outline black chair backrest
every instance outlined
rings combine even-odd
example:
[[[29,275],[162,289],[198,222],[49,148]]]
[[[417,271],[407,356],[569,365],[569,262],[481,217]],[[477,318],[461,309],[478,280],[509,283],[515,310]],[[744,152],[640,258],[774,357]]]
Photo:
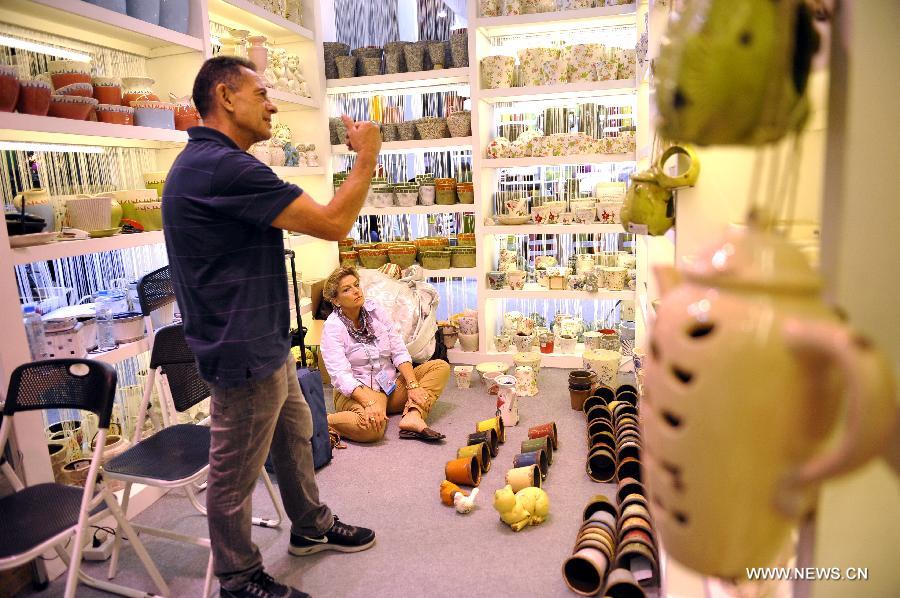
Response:
[[[115,398],[117,379],[116,371],[111,365],[98,361],[82,359],[55,359],[38,361],[21,365],[13,371],[3,412],[8,417],[17,412],[42,409],[77,409],[90,411],[97,415],[99,428],[108,428]]]
[[[177,411],[182,412],[195,405],[210,396],[210,390],[206,383],[200,376],[194,355],[187,344],[184,334],[184,328],[182,323],[177,323],[160,328],[155,334],[150,363],[151,368],[161,368],[167,379],[172,400]]]
[[[151,312],[164,306],[174,302],[176,299],[170,272],[170,267],[167,265],[159,269],[144,275],[139,279],[137,288],[142,314],[145,316],[149,316]]]

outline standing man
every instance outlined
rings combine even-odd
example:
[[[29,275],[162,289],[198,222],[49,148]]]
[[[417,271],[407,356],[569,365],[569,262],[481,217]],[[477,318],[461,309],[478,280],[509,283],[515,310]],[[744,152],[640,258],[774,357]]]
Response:
[[[246,59],[224,56],[205,61],[194,82],[193,100],[206,126],[190,128],[188,144],[170,169],[163,195],[163,218],[166,242],[176,296],[183,316],[186,338],[197,359],[201,374],[211,387],[211,441],[207,499],[208,518],[214,565],[223,597],[308,596],[266,575],[259,550],[251,540],[251,496],[270,448],[285,509],[292,523],[289,553],[301,556],[324,550],[353,552],[371,548],[376,538],[371,530],[342,523],[319,499],[311,451],[312,415],[301,393],[290,349],[288,295],[282,229],[335,241],[345,237],[356,220],[369,185],[381,144],[379,130],[370,123],[355,123],[344,115],[349,145],[358,151],[357,163],[330,203],[322,206],[296,186],[283,181],[246,151],[252,144],[271,137],[271,118],[278,110],[268,98],[263,80]]]

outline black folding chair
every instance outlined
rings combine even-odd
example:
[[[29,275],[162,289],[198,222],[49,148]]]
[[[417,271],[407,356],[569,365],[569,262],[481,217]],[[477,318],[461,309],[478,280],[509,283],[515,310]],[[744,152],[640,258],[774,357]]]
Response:
[[[211,395],[208,386],[201,378],[193,354],[185,341],[183,325],[179,323],[160,328],[156,333],[151,354],[149,369],[132,446],[104,464],[103,471],[106,478],[124,481],[126,485],[123,500],[123,508],[127,509],[132,484],[136,483],[163,488],[184,488],[190,502],[201,514],[206,515],[206,508],[198,501],[195,484],[207,478],[209,468],[210,428],[204,425],[188,424],[169,425],[142,441],[140,437],[158,369],[165,382],[159,386],[169,395],[177,412],[185,411]],[[209,548],[211,543],[208,538],[182,534],[168,530],[134,524],[134,528],[142,532]],[[279,527],[283,519],[282,508],[269,477],[263,469],[261,475],[278,514],[275,520],[253,517],[251,522],[262,527]],[[117,534],[114,544],[109,573],[110,579],[116,574],[120,549],[120,539]],[[207,568],[203,597],[209,595],[212,582],[212,553]]]
[[[153,312],[174,303],[176,299],[169,264],[144,275],[138,280],[137,291],[141,310],[152,349],[155,336],[155,328],[152,316]],[[158,390],[158,395],[160,399],[160,409],[163,427],[175,423],[176,413],[175,407],[165,394]]]
[[[34,362],[20,366],[13,371],[3,410],[4,417],[0,429],[0,467],[14,489],[14,493],[0,499],[0,571],[29,562],[52,547],[68,567],[65,598],[73,598],[79,582],[101,590],[127,596],[148,596],[143,592],[90,577],[81,570],[83,545],[90,526],[111,514],[124,532],[161,594],[169,596],[169,589],[114,496],[98,476],[102,453],[99,449],[93,454],[84,489],[49,482],[25,487],[12,468],[2,457],[18,412],[42,409],[79,409],[93,412],[98,418],[97,447],[105,446],[115,395],[117,377],[113,367],[102,362],[78,359],[60,359]],[[64,549],[71,543],[71,557]]]

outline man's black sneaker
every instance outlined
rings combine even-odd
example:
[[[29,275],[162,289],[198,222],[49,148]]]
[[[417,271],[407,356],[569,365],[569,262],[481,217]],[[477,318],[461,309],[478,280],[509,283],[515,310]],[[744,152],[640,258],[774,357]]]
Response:
[[[368,549],[375,543],[375,533],[369,529],[345,524],[339,521],[338,517],[334,516],[333,526],[324,535],[313,537],[291,534],[289,553],[296,556],[302,556],[328,550],[344,552],[356,552]]]
[[[307,594],[289,586],[279,583],[261,568],[242,588],[234,590],[221,589],[220,594],[221,598],[310,598],[309,594]]]

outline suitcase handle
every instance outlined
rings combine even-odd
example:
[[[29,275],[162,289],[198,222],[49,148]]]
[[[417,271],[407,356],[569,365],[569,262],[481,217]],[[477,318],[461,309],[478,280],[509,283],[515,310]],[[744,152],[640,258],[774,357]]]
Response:
[[[289,258],[291,270],[291,276],[293,287],[293,291],[297,323],[297,333],[299,337],[299,344],[301,360],[301,366],[306,369],[307,365],[305,350],[305,335],[307,331],[302,324],[301,308],[295,261],[296,254],[294,250],[285,248],[284,253]]]

